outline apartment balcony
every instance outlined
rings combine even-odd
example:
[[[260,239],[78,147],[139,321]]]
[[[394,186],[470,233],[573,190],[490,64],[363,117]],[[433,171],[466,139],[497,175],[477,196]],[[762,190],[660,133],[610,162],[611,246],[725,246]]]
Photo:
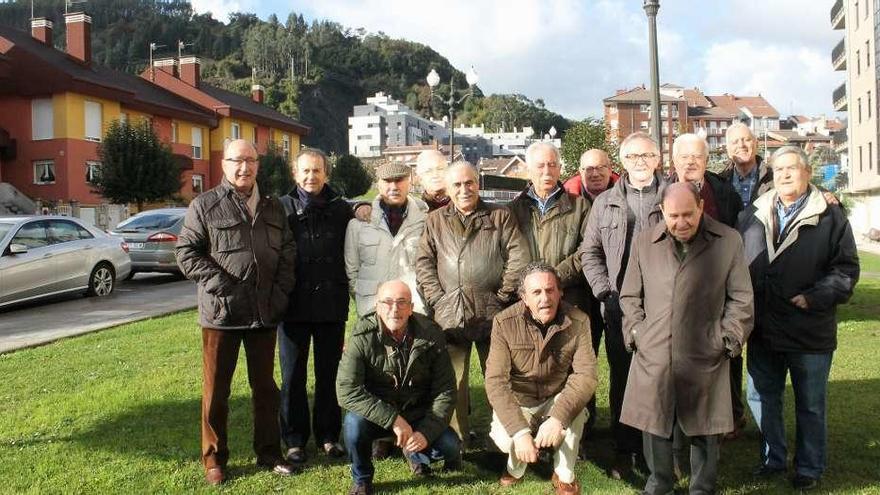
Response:
[[[843,0],[837,0],[834,4],[831,9],[830,14],[832,29],[837,30],[845,28],[845,6]]]
[[[842,71],[846,70],[846,51],[845,42],[842,38],[839,43],[835,47],[832,52],[832,63],[834,70],[838,71]]]
[[[835,111],[846,111],[848,107],[847,104],[847,100],[846,83],[843,83],[837,88],[833,92],[833,104]]]

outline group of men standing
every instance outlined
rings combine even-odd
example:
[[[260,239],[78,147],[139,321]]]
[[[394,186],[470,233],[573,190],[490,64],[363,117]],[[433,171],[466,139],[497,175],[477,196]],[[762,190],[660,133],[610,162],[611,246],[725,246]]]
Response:
[[[814,488],[825,468],[825,388],[836,339],[835,307],[849,298],[859,274],[852,232],[836,201],[809,184],[809,164],[798,148],[782,147],[765,165],[756,154],[756,141],[747,126],[736,124],[727,129],[731,166],[719,175],[706,171],[708,149],[704,139],[689,133],[676,138],[671,173],[661,175],[659,148],[648,134],[633,133],[620,144],[621,175],[614,173],[607,153],[590,149],[580,157],[579,174],[562,184],[559,150],[545,142],[527,149],[528,187],[505,207],[480,199],[478,173],[466,162],[447,163],[438,151],[423,152],[416,170],[424,194],[412,197],[410,167],[392,162],[377,167],[377,198],[354,211],[328,184],[328,159],[318,150],[304,149],[294,162],[295,189],[279,200],[259,195],[255,149],[246,141],[232,141],[224,152],[222,184],[192,201],[177,248],[181,270],[198,284],[203,346],[202,458],[208,484],[225,480],[227,399],[239,346],[244,343],[254,401],[254,445],[259,465],[287,475],[307,461],[305,446],[312,432],[320,451],[351,460],[352,494],[373,494],[373,458],[387,455],[390,445],[400,447],[414,476],[428,476],[436,460],[448,471],[461,468],[461,453],[472,439],[469,372],[471,351],[475,346],[492,412],[488,436],[508,458],[500,485],[515,485],[544,448],[553,453],[553,487],[557,494],[581,493],[573,468],[595,418],[598,349],[603,335],[610,373],[609,402],[616,455],[608,474],[619,479],[644,461],[650,471],[645,493],[670,494],[675,481],[675,462],[688,447],[691,492],[710,493],[715,489],[721,436],[736,437],[744,426],[741,353],[749,342],[748,402],[763,437],[758,475],[774,475],[787,469],[781,402],[786,373],[790,369],[798,402],[798,446],[793,483],[799,488]],[[311,422],[306,391],[307,359],[314,340],[315,391]],[[359,320],[342,349],[350,295],[355,302]],[[276,326],[282,374],[280,395],[272,377]]]

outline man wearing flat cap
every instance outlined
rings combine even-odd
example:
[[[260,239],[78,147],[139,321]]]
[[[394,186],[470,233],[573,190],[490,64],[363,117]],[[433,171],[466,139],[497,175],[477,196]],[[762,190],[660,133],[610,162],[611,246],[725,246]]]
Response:
[[[424,307],[416,289],[415,265],[420,237],[424,228],[427,212],[427,205],[419,199],[408,196],[411,184],[411,169],[403,163],[387,163],[377,167],[377,182],[378,194],[373,202],[369,223],[353,219],[348,222],[345,243],[345,262],[350,292],[355,300],[359,318],[375,309],[377,288],[381,283],[391,280],[401,280],[409,286],[413,296],[413,311],[424,314]]]

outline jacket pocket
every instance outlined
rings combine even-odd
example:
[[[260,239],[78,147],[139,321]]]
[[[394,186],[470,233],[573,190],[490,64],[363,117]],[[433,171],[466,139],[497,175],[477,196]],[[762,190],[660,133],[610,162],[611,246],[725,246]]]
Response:
[[[533,345],[525,344],[510,344],[510,350],[511,364],[512,370],[520,371],[523,374],[530,374],[533,370],[534,357],[536,351]]]
[[[215,240],[215,251],[219,253],[232,252],[238,251],[244,249],[246,245],[243,232],[243,221],[239,218],[235,217],[233,218],[225,218],[209,220],[209,228],[212,233]]]
[[[265,221],[266,229],[267,243],[274,251],[280,251],[282,246],[282,240],[283,224],[273,218],[267,218]]]
[[[358,240],[358,253],[361,264],[366,265],[375,265],[377,260],[380,242],[381,240],[378,233],[368,226],[362,230]]]

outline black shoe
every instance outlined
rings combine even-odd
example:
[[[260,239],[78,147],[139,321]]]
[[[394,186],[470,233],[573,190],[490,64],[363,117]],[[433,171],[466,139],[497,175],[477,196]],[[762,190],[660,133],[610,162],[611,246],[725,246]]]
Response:
[[[794,489],[802,491],[809,491],[814,489],[818,487],[819,483],[819,479],[807,476],[801,475],[795,475],[792,482]]]
[[[423,463],[417,463],[409,462],[409,464],[411,471],[414,476],[422,478],[427,477],[432,475],[431,467],[427,464]]]
[[[371,482],[365,482],[363,483],[354,483],[351,487],[348,493],[350,495],[373,495],[373,487]]]
[[[626,478],[633,470],[635,463],[635,454],[623,453],[617,453],[615,457],[613,464],[609,471],[609,476],[616,480],[620,480]]]
[[[303,447],[294,447],[293,448],[289,448],[286,454],[285,459],[289,462],[293,464],[302,464],[306,463],[307,459],[306,453]]]
[[[753,471],[753,476],[763,478],[771,477],[783,474],[786,470],[785,468],[777,467],[772,467],[766,464],[762,464]]]
[[[379,439],[374,441],[372,447],[372,456],[374,460],[380,460],[385,459],[389,457],[394,446],[394,444],[389,441],[383,439]]]
[[[345,456],[345,452],[342,446],[337,442],[325,442],[323,445],[323,449],[326,455],[333,458],[340,458]]]
[[[256,464],[260,469],[270,470],[276,474],[283,476],[290,476],[295,474],[296,470],[295,466],[280,458],[274,459],[258,459]]]

